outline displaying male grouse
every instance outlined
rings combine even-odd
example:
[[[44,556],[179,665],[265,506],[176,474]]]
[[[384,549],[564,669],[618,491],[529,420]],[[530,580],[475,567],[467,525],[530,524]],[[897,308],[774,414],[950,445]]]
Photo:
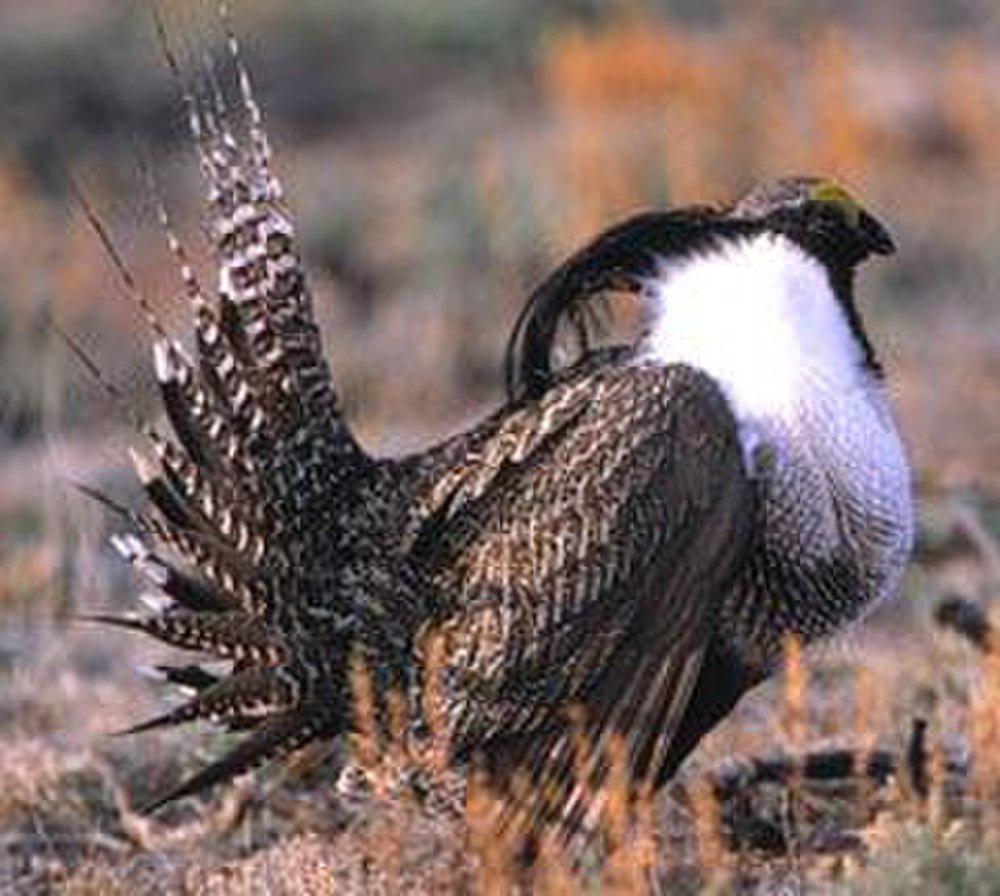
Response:
[[[103,619],[145,632],[171,645],[232,662],[225,675],[192,664],[161,668],[165,678],[195,692],[189,701],[134,731],[208,718],[247,733],[231,751],[157,800],[154,806],[227,780],[279,754],[352,730],[351,666],[361,659],[373,677],[378,706],[392,690],[404,695],[417,728],[427,679],[423,647],[431,633],[443,644],[437,675],[453,762],[481,761],[499,777],[528,771],[558,817],[585,810],[569,776],[575,706],[598,758],[611,735],[623,737],[635,777],[665,782],[702,736],[777,665],[789,634],[809,642],[842,628],[896,589],[912,540],[910,476],[881,382],[882,374],[854,303],[854,270],[867,256],[894,248],[883,227],[841,188],[826,179],[788,178],[755,190],[732,206],[643,213],[607,230],[557,268],[528,298],[507,353],[510,400],[470,431],[402,460],[373,458],[356,442],[341,415],[259,113],[237,58],[250,132],[241,146],[226,122],[186,97],[208,189],[208,221],[219,278],[209,297],[171,234],[194,319],[194,354],[159,331],[152,352],[172,437],[146,431],[134,463],[151,504],[114,543],[156,592],[148,614]],[[646,311],[646,330],[633,344],[590,351],[564,370],[552,370],[550,357],[560,321],[608,288],[631,291]]]

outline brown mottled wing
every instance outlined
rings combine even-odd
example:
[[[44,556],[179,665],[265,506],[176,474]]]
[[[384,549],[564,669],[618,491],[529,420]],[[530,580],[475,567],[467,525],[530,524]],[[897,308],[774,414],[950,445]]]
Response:
[[[568,761],[567,708],[577,703],[585,707],[589,736],[598,746],[611,731],[626,735],[636,774],[654,771],[666,751],[696,678],[713,617],[743,558],[754,513],[752,490],[743,470],[734,422],[720,391],[706,376],[690,368],[617,363],[565,381],[508,417],[459,469],[441,480],[432,497],[422,541],[442,592],[455,598],[443,627],[450,645],[448,675],[455,689],[454,744],[459,755],[481,749],[538,767]]]

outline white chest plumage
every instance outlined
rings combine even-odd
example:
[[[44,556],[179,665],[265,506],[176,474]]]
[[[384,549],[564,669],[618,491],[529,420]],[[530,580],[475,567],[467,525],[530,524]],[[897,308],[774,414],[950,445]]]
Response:
[[[795,507],[804,550],[821,555],[856,540],[858,553],[871,565],[872,600],[895,590],[912,540],[912,503],[908,463],[881,388],[864,366],[862,351],[831,288],[826,269],[785,237],[762,234],[677,263],[665,263],[645,291],[652,313],[652,325],[645,343],[645,357],[658,363],[685,363],[706,372],[720,385],[736,417],[749,473],[769,477],[774,500],[807,504],[805,514]],[[768,457],[767,472],[758,468],[761,456]]]

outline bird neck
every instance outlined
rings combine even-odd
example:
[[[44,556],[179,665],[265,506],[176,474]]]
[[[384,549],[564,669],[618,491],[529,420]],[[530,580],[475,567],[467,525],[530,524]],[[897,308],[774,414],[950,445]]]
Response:
[[[865,351],[825,266],[787,238],[768,234],[732,242],[712,252],[664,265],[646,287],[652,319],[640,355],[646,362],[695,366],[716,380],[726,397],[737,423],[748,474],[760,482],[765,511],[762,538],[769,557],[846,570],[860,586],[834,606],[820,600],[784,601],[780,625],[772,609],[755,615],[753,625],[764,625],[778,646],[782,635],[793,632],[809,640],[862,615],[866,607],[895,591],[913,533],[908,463],[879,382],[865,362]],[[773,591],[782,596],[788,589],[779,581]],[[746,641],[762,640],[759,632]]]
[[[830,397],[869,389],[872,381],[866,369],[864,348],[859,342],[825,266],[784,236],[767,233],[726,243],[710,251],[660,265],[656,275],[647,282],[645,292],[651,320],[641,354],[662,364],[683,363],[696,367],[715,379],[723,390],[740,425],[745,451],[751,452],[761,429],[797,433],[810,415],[827,404]]]

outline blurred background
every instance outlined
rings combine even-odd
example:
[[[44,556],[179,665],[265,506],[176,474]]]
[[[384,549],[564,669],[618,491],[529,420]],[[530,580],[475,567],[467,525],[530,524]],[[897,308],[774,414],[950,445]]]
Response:
[[[238,0],[233,15],[271,132],[341,393],[366,445],[397,452],[452,431],[501,400],[503,340],[530,285],[580,242],[627,213],[646,206],[730,199],[763,178],[790,173],[825,173],[839,178],[891,227],[900,252],[865,269],[860,288],[862,309],[885,367],[916,469],[921,505],[920,553],[903,599],[875,622],[888,689],[908,669],[889,704],[902,715],[940,691],[940,662],[954,663],[959,688],[970,660],[958,643],[924,642],[933,600],[949,593],[986,603],[1000,582],[1000,6],[993,0],[755,0],[621,0]],[[170,776],[181,759],[172,736],[131,744],[93,739],[156,704],[156,692],[131,678],[130,663],[148,658],[149,645],[68,623],[71,613],[125,604],[132,585],[104,545],[116,522],[72,490],[72,481],[88,482],[127,500],[135,492],[125,461],[129,419],[70,354],[50,322],[73,334],[144,417],[157,415],[145,333],[65,185],[69,172],[104,219],[148,296],[172,326],[183,333],[185,309],[141,166],[149,167],[189,247],[201,250],[198,169],[178,92],[163,61],[146,4],[103,0],[0,1],[0,518],[0,767],[20,783],[0,798],[0,826],[71,829],[108,809],[107,784]],[[164,11],[172,42],[193,77],[226,56],[213,3],[173,0]],[[233,80],[224,63],[217,75],[228,90]]]

